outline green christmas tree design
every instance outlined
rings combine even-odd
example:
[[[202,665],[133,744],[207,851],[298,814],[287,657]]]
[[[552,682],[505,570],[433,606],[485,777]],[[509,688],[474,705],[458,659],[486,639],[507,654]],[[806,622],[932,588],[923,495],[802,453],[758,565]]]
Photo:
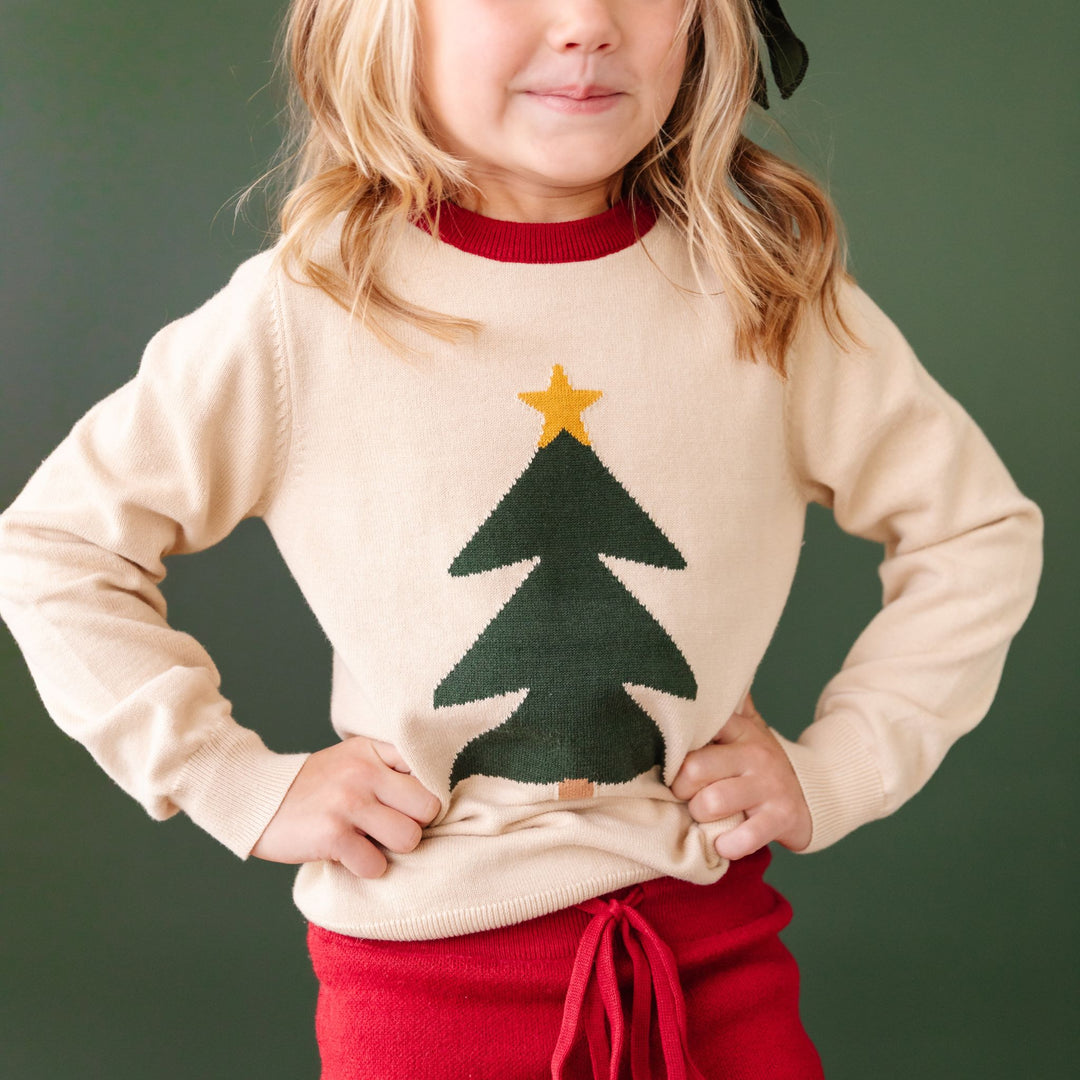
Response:
[[[435,707],[461,704],[527,688],[528,694],[508,720],[468,742],[452,763],[451,787],[471,775],[500,776],[531,783],[559,783],[560,798],[591,797],[596,783],[622,783],[664,764],[665,744],[656,722],[625,692],[625,682],[642,685],[692,700],[697,694],[696,680],[683,655],[659,623],[600,560],[600,553],[670,569],[684,569],[686,561],[640,506],[615,479],[592,450],[579,414],[601,396],[601,392],[572,389],[560,365],[555,365],[549,390],[519,394],[522,400],[545,414],[544,431],[530,464],[453,561],[448,572],[457,576],[478,573],[539,556],[537,565],[433,693]]]

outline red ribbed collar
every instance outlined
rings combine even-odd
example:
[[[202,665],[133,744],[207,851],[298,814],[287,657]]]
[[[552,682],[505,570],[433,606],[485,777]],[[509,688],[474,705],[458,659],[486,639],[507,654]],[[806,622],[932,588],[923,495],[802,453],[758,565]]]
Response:
[[[578,220],[548,223],[507,221],[486,217],[447,201],[442,203],[439,225],[440,240],[469,253],[504,262],[527,263],[564,263],[597,259],[630,247],[656,223],[656,213],[650,205],[639,203],[633,216],[622,201],[603,213]],[[426,223],[422,219],[417,223],[428,232]]]

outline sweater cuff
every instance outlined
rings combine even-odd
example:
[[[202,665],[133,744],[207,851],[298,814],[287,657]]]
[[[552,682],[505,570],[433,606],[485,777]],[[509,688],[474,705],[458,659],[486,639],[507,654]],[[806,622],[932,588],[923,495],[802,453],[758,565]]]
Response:
[[[859,826],[884,815],[884,789],[879,769],[855,723],[840,713],[813,722],[794,743],[773,730],[797,776],[811,813],[812,833],[810,843],[798,853],[811,853],[829,846]]]
[[[171,798],[193,821],[242,859],[246,859],[276,812],[309,754],[277,754],[268,749],[256,733],[233,722],[218,729],[187,762],[181,772]]]

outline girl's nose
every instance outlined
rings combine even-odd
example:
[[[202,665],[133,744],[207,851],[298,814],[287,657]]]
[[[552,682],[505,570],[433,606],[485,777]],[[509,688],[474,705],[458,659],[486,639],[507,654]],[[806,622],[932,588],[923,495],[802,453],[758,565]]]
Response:
[[[617,47],[620,41],[620,34],[613,10],[616,5],[612,0],[558,0],[552,6],[553,11],[548,32],[548,42],[556,51],[587,53],[611,51]]]

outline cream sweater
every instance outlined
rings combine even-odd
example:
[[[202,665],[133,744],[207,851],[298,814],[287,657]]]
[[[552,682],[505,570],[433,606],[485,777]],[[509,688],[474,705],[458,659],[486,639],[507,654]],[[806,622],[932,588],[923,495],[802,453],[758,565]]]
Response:
[[[823,693],[798,743],[782,740],[813,812],[813,851],[894,810],[924,784],[952,743],[988,711],[1011,640],[1032,604],[1040,567],[1041,520],[968,415],[927,375],[894,325],[857,286],[845,286],[842,307],[866,349],[841,350],[818,325],[806,326],[790,358],[790,380],[733,356],[730,312],[718,286],[698,295],[680,236],[663,221],[631,244],[621,207],[586,222],[528,227],[454,213],[445,243],[404,225],[387,271],[391,286],[419,305],[480,320],[482,332],[451,345],[405,330],[422,354],[407,363],[380,344],[319,290],[291,282],[268,251],[245,262],[216,297],[154,336],[134,377],[87,412],[0,518],[0,612],[23,651],[47,710],[156,819],[182,811],[242,858],[250,852],[306,757],[273,753],[257,735],[258,717],[234,718],[212,659],[197,641],[166,622],[163,557],[209,548],[247,517],[261,516],[333,647],[332,722],[339,737],[361,734],[393,743],[444,808],[412,854],[391,855],[383,878],[359,881],[335,863],[300,867],[294,897],[306,918],[341,933],[392,939],[434,938],[509,924],[660,874],[711,883],[726,870],[711,841],[735,819],[699,826],[667,787],[687,752],[708,742],[748,689],[785,604],[798,558],[807,502],[829,505],[842,529],[884,545],[883,604]]]

